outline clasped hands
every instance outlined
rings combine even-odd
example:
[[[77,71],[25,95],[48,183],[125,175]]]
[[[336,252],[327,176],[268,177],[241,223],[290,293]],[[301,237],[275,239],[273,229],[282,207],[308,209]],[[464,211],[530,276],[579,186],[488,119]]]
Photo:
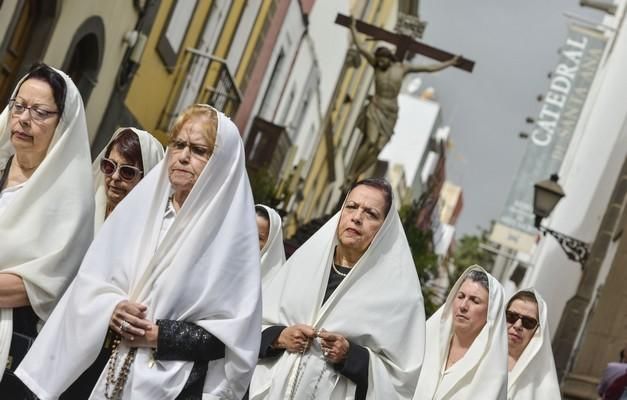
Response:
[[[313,340],[318,338],[323,354],[326,360],[331,363],[342,363],[346,358],[350,345],[349,341],[343,336],[337,333],[329,332],[323,329],[316,331],[313,327],[302,324],[297,324],[284,329],[274,343],[274,347],[284,349],[290,352],[297,352],[301,353],[308,350]]]
[[[157,348],[158,326],[145,318],[147,309],[145,305],[124,300],[117,305],[114,310],[108,326],[118,334],[133,347],[146,347]]]

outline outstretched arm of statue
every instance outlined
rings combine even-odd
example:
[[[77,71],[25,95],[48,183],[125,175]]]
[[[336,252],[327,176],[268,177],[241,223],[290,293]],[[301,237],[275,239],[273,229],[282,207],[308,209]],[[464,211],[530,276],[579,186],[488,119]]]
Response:
[[[461,55],[457,55],[452,58],[444,62],[426,65],[420,65],[404,64],[404,74],[415,73],[427,72],[429,73],[436,72],[457,64],[461,60],[462,56]]]
[[[366,58],[367,62],[373,66],[375,65],[375,60],[374,56],[357,37],[356,23],[355,19],[351,17],[351,21],[350,28],[352,38],[355,45],[361,54]]]

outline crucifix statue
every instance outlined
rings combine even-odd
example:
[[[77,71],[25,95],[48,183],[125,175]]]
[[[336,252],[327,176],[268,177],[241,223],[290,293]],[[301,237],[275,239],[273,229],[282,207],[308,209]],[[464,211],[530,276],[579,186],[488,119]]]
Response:
[[[398,116],[398,103],[397,98],[401,89],[403,78],[409,73],[433,73],[452,66],[471,72],[474,66],[474,62],[421,43],[406,35],[394,33],[338,13],[335,23],[339,24],[350,28],[353,41],[359,52],[374,69],[375,91],[369,102],[362,110],[357,120],[357,126],[364,135],[350,168],[346,175],[347,181],[353,181],[366,172],[375,164],[380,151],[390,139]],[[371,53],[357,37],[358,31],[366,34],[373,38],[391,43],[397,46],[395,54],[387,47],[378,47]],[[405,58],[412,53],[419,53],[442,62],[428,65],[418,65],[404,62]]]

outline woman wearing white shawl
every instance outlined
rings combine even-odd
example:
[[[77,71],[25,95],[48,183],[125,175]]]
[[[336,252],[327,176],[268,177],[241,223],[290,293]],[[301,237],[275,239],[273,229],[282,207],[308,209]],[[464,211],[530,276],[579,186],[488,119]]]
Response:
[[[255,205],[257,225],[258,229],[261,258],[261,273],[262,285],[269,281],[279,268],[285,263],[286,259],[283,242],[282,227],[281,217],[275,210],[267,206],[260,204]]]
[[[0,176],[5,176],[4,183],[0,185],[0,377],[8,377],[21,360],[12,353],[10,370],[5,373],[12,337],[17,337],[14,345],[25,351],[23,337],[13,335],[17,333],[32,337],[36,335],[37,319],[46,320],[61,295],[73,278],[93,237],[93,196],[87,128],[82,100],[76,87],[67,75],[44,64],[38,64],[18,83],[9,106],[0,114]],[[0,386],[2,397],[19,398],[6,389],[4,379]]]
[[[97,232],[106,218],[124,196],[155,166],[164,156],[163,147],[159,141],[148,132],[132,127],[124,127],[116,130],[108,144],[95,159],[92,165],[92,174],[94,179],[95,195],[95,231]],[[109,179],[106,178],[102,168],[102,162],[106,158],[116,163],[116,170],[109,174]],[[130,179],[126,179],[119,170],[123,167],[135,167],[130,172],[139,171]],[[138,138],[139,152],[132,146],[137,142],[126,139],[129,132]],[[115,149],[115,155],[128,160],[111,160]],[[141,160],[130,159],[137,153],[141,156]],[[124,140],[124,149],[120,148],[120,137]],[[112,190],[108,190],[108,186],[114,183],[116,187]],[[122,161],[138,165],[122,165]],[[107,163],[107,167],[112,164]],[[114,196],[109,192],[114,192]],[[111,181],[108,185],[107,180]]]
[[[334,216],[294,253],[264,290],[263,335],[259,361],[251,383],[250,400],[269,399],[409,399],[413,393],[422,362],[424,346],[424,310],[420,287],[412,257],[398,214],[393,207],[391,190],[386,181],[370,179],[357,183],[349,193],[341,211]]]
[[[561,396],[555,368],[548,325],[547,309],[545,301],[535,289],[531,288],[519,291],[510,299],[507,305],[506,317],[508,330],[509,354],[509,368],[507,400],[559,400]]]
[[[424,364],[419,378],[414,400],[467,400],[472,399],[501,400],[506,399],[507,379],[507,340],[505,324],[503,289],[497,280],[479,266],[475,265],[468,268],[457,281],[451,290],[444,305],[430,317],[426,324],[426,335],[427,339]]]
[[[251,190],[245,168],[245,157],[238,130],[227,117],[207,105],[193,105],[180,115],[174,125],[165,160],[152,170],[116,209],[103,226],[87,253],[76,278],[43,329],[16,373],[23,382],[42,400],[56,399],[96,358],[109,327],[124,338],[113,351],[109,364],[102,373],[89,398],[135,400],[193,398],[239,400],[245,393],[259,348],[260,299],[259,254]],[[204,346],[200,343],[184,343],[178,350],[187,352],[186,358],[163,356],[162,321],[183,322],[200,327],[209,336],[218,340],[221,347]]]

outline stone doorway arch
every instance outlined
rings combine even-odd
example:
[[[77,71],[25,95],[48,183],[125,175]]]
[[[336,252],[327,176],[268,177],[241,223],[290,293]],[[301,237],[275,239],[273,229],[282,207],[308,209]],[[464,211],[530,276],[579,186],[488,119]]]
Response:
[[[85,20],[77,30],[68,49],[62,69],[71,77],[79,90],[85,105],[87,104],[92,91],[98,81],[98,77],[102,64],[105,42],[105,35],[104,24],[100,16],[93,16]]]

